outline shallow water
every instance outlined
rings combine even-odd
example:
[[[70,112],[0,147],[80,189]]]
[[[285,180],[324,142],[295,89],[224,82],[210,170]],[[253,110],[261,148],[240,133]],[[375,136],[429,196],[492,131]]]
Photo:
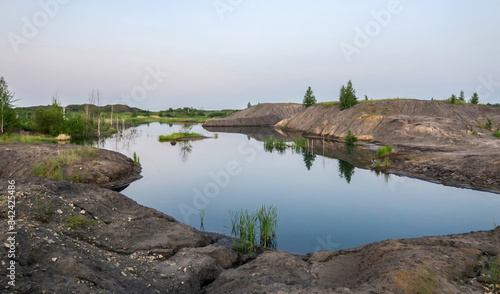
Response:
[[[495,220],[500,220],[500,195],[467,189],[455,188],[404,177],[377,175],[369,170],[355,168],[347,162],[319,155],[309,156],[287,149],[284,154],[266,152],[262,142],[243,134],[217,133],[217,138],[181,143],[175,146],[158,142],[158,135],[177,132],[182,126],[154,123],[127,130],[125,138],[113,137],[104,141],[99,147],[120,152],[130,157],[136,152],[140,159],[143,177],[121,192],[143,205],[157,209],[189,225],[200,228],[200,211],[205,210],[204,229],[208,231],[231,234],[231,224],[228,211],[241,209],[256,210],[263,204],[278,206],[279,222],[277,233],[277,249],[301,254],[322,250],[340,250],[387,239],[416,237],[493,229]],[[199,125],[195,125],[192,130],[210,137],[215,134],[205,130]],[[260,140],[270,134],[266,133],[255,137]]]

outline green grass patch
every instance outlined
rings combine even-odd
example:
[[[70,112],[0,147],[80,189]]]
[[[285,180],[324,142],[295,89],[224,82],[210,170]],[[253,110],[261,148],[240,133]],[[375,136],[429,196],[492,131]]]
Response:
[[[486,129],[491,131],[493,126],[493,121],[492,123],[491,119],[489,119],[484,123],[479,123],[477,126],[481,128]]]
[[[233,238],[233,242],[235,245],[235,249],[239,250],[244,253],[255,252],[256,250],[256,246],[259,236],[259,244],[265,248],[276,248],[276,230],[279,218],[276,207],[272,205],[268,206],[262,205],[260,209],[253,213],[247,210],[235,211],[236,212],[229,211],[232,227],[232,234],[233,234],[240,239],[240,244],[236,246],[236,242]]]
[[[377,157],[384,157],[392,153],[392,147],[389,145],[385,145],[387,146],[378,149],[377,152]]]
[[[186,139],[199,137],[203,137],[202,135],[198,133],[182,132],[177,132],[179,133],[175,133],[168,135],[160,135],[159,137],[159,141],[162,142],[170,141],[175,140]]]
[[[66,227],[73,229],[84,228],[88,228],[93,225],[97,224],[97,221],[93,219],[90,220],[86,220],[84,217],[80,216],[74,216],[67,218],[64,220],[66,223]]]
[[[98,149],[91,147],[81,147],[83,148],[65,150],[61,152],[56,156],[48,158],[38,164],[35,164],[33,172],[34,176],[49,178],[57,180],[64,180],[62,168],[82,161],[84,158],[97,155]],[[81,175],[73,174],[66,179],[81,182]]]
[[[497,129],[493,134],[494,137],[499,138],[500,138],[500,131],[498,127]]]
[[[37,136],[27,135],[4,135],[0,136],[0,144],[15,143],[27,143],[25,144],[34,143],[57,143],[56,139],[52,137]]]
[[[140,167],[141,166],[140,162],[140,158],[139,157],[136,153],[135,151],[133,155],[133,160],[134,164]]]
[[[478,133],[474,130],[470,133],[473,135],[478,135]]]

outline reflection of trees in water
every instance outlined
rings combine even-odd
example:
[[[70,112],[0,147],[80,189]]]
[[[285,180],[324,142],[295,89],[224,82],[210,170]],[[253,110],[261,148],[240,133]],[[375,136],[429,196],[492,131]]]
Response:
[[[310,170],[312,166],[315,159],[316,159],[316,155],[310,152],[305,148],[301,148],[302,153],[304,161],[305,164],[307,169]]]
[[[189,156],[189,155],[192,151],[192,146],[189,141],[178,141],[178,144],[180,148],[180,153],[179,151],[182,161],[182,162],[186,162]]]
[[[345,178],[348,184],[350,183],[353,175],[354,175],[355,171],[355,166],[348,162],[340,159],[338,159],[339,163],[339,174],[340,178]]]

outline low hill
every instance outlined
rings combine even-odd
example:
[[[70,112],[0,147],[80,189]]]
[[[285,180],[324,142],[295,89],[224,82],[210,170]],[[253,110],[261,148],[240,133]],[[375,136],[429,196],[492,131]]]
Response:
[[[488,120],[492,120],[492,130],[500,126],[500,108],[479,105],[459,104],[453,104],[443,101],[413,100],[388,100],[362,103],[341,112],[338,104],[319,104],[312,106],[297,114],[276,124],[275,128],[291,131],[299,131],[306,134],[324,137],[343,138],[349,128],[360,140],[375,141],[386,143],[397,143],[416,146],[429,144],[429,143],[442,145],[455,144],[462,140],[469,141],[474,138],[470,135],[474,131],[479,134],[492,132],[484,128]]]
[[[233,114],[225,118],[209,120],[202,126],[207,127],[230,127],[253,126],[269,126],[274,125],[283,119],[288,118],[298,113],[303,110],[303,105],[291,103],[284,104],[262,103],[264,104],[259,104]]]

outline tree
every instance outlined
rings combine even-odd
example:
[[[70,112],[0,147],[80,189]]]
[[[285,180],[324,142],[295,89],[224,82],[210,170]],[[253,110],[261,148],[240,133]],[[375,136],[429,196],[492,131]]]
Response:
[[[13,98],[15,95],[8,90],[8,86],[6,82],[3,77],[0,77],[0,133],[4,134],[5,130],[14,126],[16,122],[16,115],[13,109],[13,104],[15,101]]]
[[[340,103],[340,110],[344,110],[354,106],[358,103],[354,88],[353,88],[351,80],[350,79],[345,87],[344,84],[341,88],[339,97]]]
[[[478,104],[479,102],[479,97],[477,92],[474,92],[471,98],[470,103],[474,104]]]
[[[247,107],[248,108],[250,108],[252,106],[250,102],[248,102]]]
[[[459,98],[458,98],[461,102],[465,102],[465,95],[463,89],[460,93]]]
[[[306,107],[312,106],[312,105],[316,104],[317,101],[314,95],[314,93],[311,88],[312,87],[308,87],[308,88],[304,97],[303,101],[303,105]]]
[[[452,95],[449,100],[452,104],[455,104],[457,100],[457,98],[455,94],[452,94]]]
[[[35,124],[37,130],[42,133],[51,135],[56,136],[62,132],[63,126],[63,113],[62,108],[59,104],[58,100],[54,96],[52,104],[46,109],[40,107],[35,110],[33,120]]]

